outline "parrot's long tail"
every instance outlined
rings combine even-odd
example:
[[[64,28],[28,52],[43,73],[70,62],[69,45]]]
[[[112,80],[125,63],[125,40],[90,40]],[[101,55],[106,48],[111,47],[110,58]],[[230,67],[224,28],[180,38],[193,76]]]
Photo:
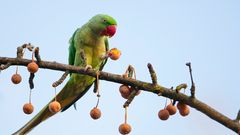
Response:
[[[86,93],[93,83],[95,79],[95,78],[87,76],[80,76],[83,77],[78,80],[80,81],[73,81],[75,80],[71,78],[60,92],[58,93],[56,98],[58,102],[60,102],[62,109],[62,111],[64,111],[70,107],[73,104]],[[26,124],[20,129],[16,132],[11,135],[24,135],[31,131],[32,129],[45,120],[54,115],[54,113],[50,112],[48,108],[48,104],[49,105],[48,103],[41,111]],[[86,83],[86,81],[87,79],[89,83]],[[56,99],[54,98],[52,101],[53,101]],[[85,81],[81,81],[81,80],[85,80]]]
[[[51,113],[48,108],[48,105],[46,105],[40,112],[27,123],[20,129],[16,132],[11,135],[24,135],[31,131],[32,129],[43,121],[52,116],[53,115],[55,114],[53,113]]]

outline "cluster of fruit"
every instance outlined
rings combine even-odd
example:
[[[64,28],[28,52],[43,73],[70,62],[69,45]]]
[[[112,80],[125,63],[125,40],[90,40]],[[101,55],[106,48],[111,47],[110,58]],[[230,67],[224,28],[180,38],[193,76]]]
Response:
[[[178,108],[180,115],[182,115],[184,117],[188,115],[190,112],[190,111],[189,107],[185,104],[181,102],[179,102],[177,103],[177,107],[172,104],[172,102],[163,109],[158,112],[158,115],[159,119],[163,120],[167,120],[168,119],[170,115],[172,115],[176,114]]]
[[[32,61],[27,65],[27,69],[30,73],[34,73],[33,74],[37,72],[39,68],[37,63],[34,60],[32,56]],[[60,103],[55,100],[56,101],[51,102],[49,105],[49,109],[52,113],[56,113],[60,111],[61,107]],[[31,114],[34,110],[34,106],[32,104],[30,98],[29,101],[29,102],[24,104],[23,107],[23,112],[26,114]],[[18,68],[17,66],[16,72],[13,76],[12,74],[11,80],[14,84],[18,84],[22,81],[22,77],[21,76],[18,72]],[[31,94],[30,95],[29,99],[30,97],[31,99]],[[31,93],[31,89],[30,92]]]

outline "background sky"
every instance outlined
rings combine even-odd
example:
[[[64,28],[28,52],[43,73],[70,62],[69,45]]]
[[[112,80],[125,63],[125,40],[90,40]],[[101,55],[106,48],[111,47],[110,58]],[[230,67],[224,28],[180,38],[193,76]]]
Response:
[[[111,48],[116,47],[122,51],[122,57],[117,61],[109,60],[103,71],[122,74],[130,63],[136,68],[137,79],[150,82],[147,66],[148,62],[152,63],[158,75],[159,83],[166,87],[176,86],[181,83],[190,83],[188,69],[184,63],[192,61],[193,73],[196,85],[196,97],[234,120],[240,107],[239,93],[240,45],[240,0],[203,0],[199,1],[185,0],[130,0],[115,1],[111,0],[91,0],[87,1],[71,0],[66,1],[52,0],[33,1],[29,0],[9,1],[0,1],[0,39],[1,43],[0,56],[16,57],[16,48],[24,43],[30,43],[40,47],[40,53],[43,60],[67,63],[68,55],[68,41],[74,31],[85,23],[93,16],[100,13],[108,14],[115,18],[119,24],[116,35],[109,40]],[[96,103],[96,97],[91,90],[77,102],[78,111],[74,111],[73,107],[63,113],[59,113],[41,124],[32,131],[29,135],[56,134],[60,135],[101,134],[114,135],[119,134],[118,127],[124,121],[124,110],[122,106],[125,101],[120,95],[118,91],[119,84],[103,81],[100,82],[101,95],[100,108],[102,112],[102,116],[100,120],[95,121],[90,118],[89,113]],[[155,135],[159,134],[198,135],[234,135],[232,131],[192,108],[189,116],[184,118],[177,114],[165,121],[158,120],[157,112],[164,107],[165,98],[157,96],[151,93],[143,92],[130,104],[128,121],[132,128],[131,135]],[[0,135],[8,135],[19,129],[47,104],[54,97],[54,90],[50,85],[61,76],[63,72],[41,69],[36,74],[35,81],[35,88],[32,95],[32,102],[35,108],[33,115],[25,115],[22,111],[22,107],[28,100],[29,89],[28,84],[28,73],[25,67],[20,67],[19,72],[24,80],[18,85],[13,85],[10,80],[15,71],[16,67],[12,67],[1,72],[0,77]],[[24,58],[30,58],[31,54],[27,52]],[[61,90],[64,84],[56,90]]]

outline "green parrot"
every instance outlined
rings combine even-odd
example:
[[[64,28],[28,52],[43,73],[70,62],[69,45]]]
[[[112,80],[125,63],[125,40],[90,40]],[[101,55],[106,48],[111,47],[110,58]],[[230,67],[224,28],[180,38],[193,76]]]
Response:
[[[68,60],[70,65],[86,68],[85,69],[91,68],[98,71],[102,70],[107,61],[106,55],[109,49],[108,41],[108,37],[112,37],[116,31],[117,22],[110,16],[102,14],[98,14],[90,19],[86,24],[76,30],[70,40],[69,53],[69,58]],[[72,73],[69,80],[62,90],[58,93],[56,97],[57,101],[61,104],[62,110],[63,112],[67,109],[72,105],[87,92],[92,85],[96,80],[96,78],[87,75],[83,75],[74,73]],[[54,115],[54,113],[50,112],[47,104],[42,110],[25,125],[20,129],[12,135],[22,135],[26,134],[43,121],[50,117]]]

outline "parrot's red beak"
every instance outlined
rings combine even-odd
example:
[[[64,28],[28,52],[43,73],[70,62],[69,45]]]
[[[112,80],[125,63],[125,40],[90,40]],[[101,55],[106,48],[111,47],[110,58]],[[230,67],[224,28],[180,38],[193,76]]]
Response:
[[[116,32],[116,25],[109,25],[111,26],[107,26],[106,29],[104,29],[101,33],[101,35],[112,37]]]

